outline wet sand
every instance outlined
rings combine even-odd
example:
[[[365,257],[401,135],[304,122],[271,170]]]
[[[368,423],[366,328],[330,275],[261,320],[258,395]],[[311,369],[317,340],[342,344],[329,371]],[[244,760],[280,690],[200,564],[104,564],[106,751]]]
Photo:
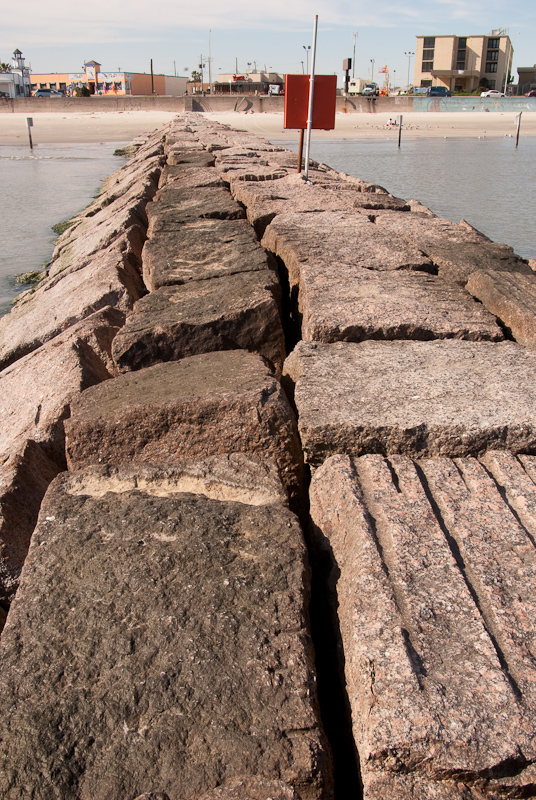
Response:
[[[59,113],[32,112],[34,125],[32,133],[34,144],[90,142],[126,142],[143,133],[159,128],[177,116],[176,112],[156,111],[115,111],[113,112]],[[516,115],[511,112],[456,112],[403,113],[403,137],[461,137],[468,138],[516,136]],[[398,137],[398,128],[386,127],[390,114],[350,114],[338,113],[336,119],[336,128],[332,131],[313,131],[313,137],[322,139],[393,138]],[[263,136],[274,141],[298,138],[298,131],[283,129],[283,113],[250,113],[228,112],[224,113],[204,113],[203,117]],[[26,120],[27,114],[18,113],[0,114],[0,144],[26,144],[28,140]],[[520,136],[536,136],[536,113],[523,113]]]

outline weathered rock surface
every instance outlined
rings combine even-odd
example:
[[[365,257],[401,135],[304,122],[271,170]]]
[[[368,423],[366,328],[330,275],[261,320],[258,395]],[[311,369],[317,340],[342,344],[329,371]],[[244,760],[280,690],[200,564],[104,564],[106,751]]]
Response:
[[[275,460],[239,453],[202,457],[191,460],[176,460],[172,466],[149,466],[142,464],[120,467],[101,465],[70,473],[69,494],[90,494],[97,498],[109,492],[119,493],[138,490],[148,495],[163,496],[179,493],[191,493],[205,496],[212,499],[256,505],[288,505],[288,498],[281,481]]]
[[[494,317],[479,304],[473,301],[469,293],[457,285],[447,283],[433,275],[417,272],[382,272],[343,265],[336,263],[319,267],[315,264],[303,266],[301,270],[299,296],[299,309],[302,316],[302,338],[309,342],[359,341],[370,339],[406,339],[427,340],[437,338],[456,338],[477,341],[486,340],[499,341],[505,338]]]
[[[292,213],[278,215],[266,229],[261,243],[264,247],[282,259],[289,273],[289,279],[291,287],[299,284],[301,269],[305,264],[313,264],[318,268],[337,265],[376,270],[415,270],[433,272],[432,260],[412,245],[386,234],[365,216],[356,212],[320,212],[316,213]]]
[[[48,491],[23,573],[21,587],[10,612],[1,643],[0,791],[5,798],[28,798],[28,786],[35,800],[59,796],[64,800],[124,800],[149,791],[165,793],[171,798],[197,798],[229,778],[252,775],[292,785],[302,798],[321,798],[329,780],[329,763],[316,709],[312,647],[306,626],[309,583],[306,549],[297,519],[286,509],[222,502],[195,495],[174,494],[158,497],[137,490],[98,496],[70,492],[71,475],[59,476]]]
[[[193,281],[181,286],[163,287],[141,299],[135,306],[125,325],[114,340],[113,349],[114,359],[121,370],[135,370],[162,362],[173,361],[189,356],[212,351],[242,349],[258,353],[268,359],[279,374],[285,357],[285,346],[278,301],[280,289],[275,272],[265,270],[226,276],[204,281]]]
[[[65,468],[64,420],[70,413],[70,405],[74,397],[87,387],[109,378],[114,365],[111,356],[112,339],[123,320],[123,314],[108,308],[90,317],[0,372],[0,412],[3,420],[0,438],[0,602],[11,599],[17,588],[20,569],[23,563],[42,499],[48,485],[60,470]]]
[[[298,796],[292,786],[281,781],[277,781],[256,777],[247,777],[229,779],[219,786],[203,795],[202,800],[297,800]]]
[[[0,604],[7,606],[17,589],[20,572],[28,550],[31,535],[35,527],[41,503],[47,487],[60,471],[60,467],[46,456],[40,446],[31,440],[23,440],[11,455],[3,454],[0,469]]]
[[[224,184],[218,172],[212,166],[182,165],[168,166],[164,168],[160,182],[160,187],[172,185],[179,186],[185,188],[224,187]]]
[[[417,457],[428,455],[474,456],[490,448],[508,449],[514,452],[536,452],[536,390],[533,379],[536,362],[535,353],[511,342],[490,342],[438,341],[429,342],[404,341],[321,344],[299,343],[285,362],[284,372],[295,385],[295,399],[299,420],[299,429],[306,460],[317,467],[331,454],[399,453]]]
[[[152,185],[151,192],[144,192],[138,197],[138,191],[134,189],[101,210],[93,216],[80,222],[74,229],[68,229],[56,246],[53,256],[53,260],[49,268],[49,277],[62,276],[69,273],[83,268],[93,254],[99,254],[112,245],[131,254],[131,258],[139,261],[147,228],[147,218],[146,209],[149,199],[156,191],[156,185]]]
[[[488,309],[499,318],[510,331],[517,342],[529,347],[536,347],[536,275],[522,275],[524,274],[482,270],[472,273],[467,284],[467,290],[480,301]]]
[[[180,459],[236,452],[273,457],[277,463],[284,483],[294,503],[298,502],[302,489],[302,460],[294,416],[279,383],[259,356],[240,350],[203,354],[121,375],[99,391],[97,386],[83,393],[73,404],[71,418],[66,420],[68,465],[74,469],[94,463],[117,465],[152,461],[170,463]]]
[[[269,265],[265,251],[260,246],[250,225],[244,220],[221,220],[211,219],[186,223],[174,230],[157,233],[146,242],[143,252],[143,276],[146,284],[151,292],[162,286],[183,284],[191,280],[203,280],[224,275],[266,269]]]
[[[331,211],[348,211],[353,208],[358,207],[369,209],[386,208],[395,208],[409,211],[409,205],[387,193],[363,192],[361,184],[355,185],[349,182],[340,181],[332,186],[305,182],[304,173],[298,174],[294,172],[283,176],[271,182],[263,182],[234,178],[230,179],[231,191],[235,199],[246,206],[248,219],[259,235],[263,235],[266,227],[276,215],[284,213]]]
[[[486,269],[530,274],[530,268],[525,260],[517,256],[509,246],[492,242],[471,226],[466,223],[457,224],[444,219],[414,214],[401,216],[395,212],[379,211],[376,217],[376,224],[395,241],[399,238],[415,246],[432,259],[438,274],[443,279],[465,285],[471,274],[477,270]]]
[[[185,223],[198,219],[242,219],[246,216],[243,208],[232,198],[227,188],[210,187],[188,188],[182,188],[174,184],[168,184],[159,191],[154,201],[147,209],[149,221],[149,236],[154,235],[155,232],[175,230]]]
[[[13,453],[18,444],[30,440],[38,442],[48,456],[58,464],[65,464],[63,424],[69,412],[71,402],[83,389],[110,378],[113,365],[111,350],[112,341],[124,316],[111,308],[98,312],[0,372],[0,410],[3,422],[0,443],[0,458]]]
[[[317,544],[331,559],[331,592],[338,605],[346,684],[352,711],[354,736],[360,755],[365,800],[380,798],[468,798],[529,796],[533,787],[535,680],[534,655],[536,550],[533,535],[535,503],[535,485],[514,455],[488,452],[485,469],[476,459],[426,459],[417,463],[397,455],[388,460],[372,455],[353,460],[346,456],[333,456],[316,472],[311,485],[311,514],[315,525]],[[518,517],[517,508],[532,517],[529,527]],[[534,457],[525,457],[534,475]]]
[[[101,253],[95,254],[81,271],[73,271],[60,279],[46,279],[32,292],[25,295],[17,304],[11,312],[0,320],[0,368],[7,366],[101,309],[110,306],[122,313],[128,311],[145,292],[144,285],[128,253],[122,252],[117,248],[109,248]],[[117,320],[125,318],[118,313]]]

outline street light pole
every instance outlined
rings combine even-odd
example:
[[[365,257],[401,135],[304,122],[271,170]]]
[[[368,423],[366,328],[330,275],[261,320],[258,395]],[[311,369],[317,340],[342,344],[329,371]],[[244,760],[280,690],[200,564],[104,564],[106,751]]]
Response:
[[[370,59],[371,67],[371,83],[373,83],[374,73],[374,69],[375,59]]]
[[[306,71],[308,75],[309,73],[308,61],[309,53],[310,49],[311,51],[311,46],[302,46],[303,48],[306,52]]]
[[[358,36],[358,32],[356,31],[354,32],[353,33],[354,42],[353,51],[352,72],[352,78],[355,78],[355,70],[356,48],[356,41]]]
[[[408,58],[408,71],[407,88],[409,87],[410,83],[410,71],[411,57],[415,55],[415,52],[410,51],[406,52],[405,50],[405,54]]]

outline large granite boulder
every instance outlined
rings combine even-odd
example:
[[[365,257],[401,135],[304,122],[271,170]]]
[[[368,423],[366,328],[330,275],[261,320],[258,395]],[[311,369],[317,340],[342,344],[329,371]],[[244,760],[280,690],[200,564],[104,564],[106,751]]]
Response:
[[[368,339],[407,339],[426,340],[438,338],[501,341],[504,336],[494,317],[457,284],[448,283],[433,275],[411,271],[386,272],[366,269],[337,263],[319,266],[314,263],[301,267],[298,309],[302,317],[302,338],[306,341],[332,342],[337,341],[360,341]]]
[[[417,214],[403,215],[390,211],[379,211],[375,216],[375,221],[379,228],[391,237],[393,241],[400,240],[415,246],[432,259],[439,276],[449,281],[465,285],[471,274],[477,270],[484,269],[530,274],[530,268],[525,260],[517,256],[508,245],[494,243],[463,220],[460,225],[445,219]]]
[[[139,300],[123,328],[114,340],[113,349],[114,359],[121,370],[135,370],[165,361],[175,361],[188,356],[212,351],[242,349],[258,353],[268,360],[280,374],[285,355],[285,346],[278,301],[280,289],[275,273],[268,270],[230,275],[203,281],[193,281],[181,286],[163,287]]]
[[[176,230],[185,223],[200,219],[245,219],[245,213],[243,209],[231,196],[227,188],[219,187],[181,187],[176,183],[170,183],[159,190],[154,200],[147,208],[149,223],[148,233],[150,237],[156,232]]]
[[[519,343],[532,348],[536,347],[536,275],[532,274],[509,273],[504,271],[479,270],[472,273],[467,284],[467,290],[475,297],[488,309],[499,318],[515,339]]]
[[[319,344],[300,342],[285,362],[284,373],[294,385],[301,440],[307,462],[316,468],[331,454],[399,453],[417,457],[428,455],[462,456],[479,454],[490,448],[508,449],[514,452],[536,453],[536,389],[533,378],[536,367],[536,353],[511,342],[478,342],[437,340],[429,342],[408,341]]]
[[[0,603],[10,600],[16,590],[20,569],[23,563],[42,499],[48,485],[58,472],[65,467],[64,421],[70,414],[71,401],[85,388],[109,378],[114,367],[111,355],[112,340],[123,320],[122,314],[108,307],[90,317],[0,372],[0,408],[2,415],[2,428],[0,436]]]
[[[31,535],[35,527],[42,499],[49,485],[61,470],[59,465],[46,456],[42,448],[35,441],[24,439],[16,443],[11,453],[3,453],[0,468],[0,608],[6,610],[17,589],[21,571],[28,549]],[[0,631],[3,624],[0,618]]]
[[[330,765],[317,711],[312,645],[306,623],[309,583],[306,548],[298,521],[286,508],[213,500],[201,495],[176,493],[165,485],[158,494],[109,486],[109,491],[93,493],[91,470],[82,476],[65,473],[54,482],[47,494],[25,566],[19,592],[10,612],[1,643],[0,794],[14,799],[28,797],[29,786],[34,800],[48,800],[54,794],[65,800],[122,800],[153,792],[176,798],[198,798],[231,779],[249,775],[290,786],[281,800],[291,800],[293,786],[300,797],[316,800],[330,794]]]
[[[117,465],[132,463],[162,462],[172,463],[180,459],[237,452],[266,456],[276,459],[283,482],[296,508],[303,493],[303,464],[294,415],[279,383],[260,356],[240,350],[202,354],[124,374],[100,388],[94,387],[82,393],[72,405],[71,417],[66,422],[68,463],[71,469],[97,463]]]
[[[290,213],[277,215],[263,234],[262,245],[281,259],[287,268],[291,287],[299,284],[301,270],[304,266],[314,264],[317,268],[343,266],[385,271],[398,270],[414,270],[434,272],[431,260],[416,247],[388,234],[373,223],[364,215],[358,212],[327,212],[313,213]]]
[[[209,219],[185,223],[177,229],[154,234],[146,243],[143,252],[143,278],[150,291],[154,291],[162,286],[182,284],[192,280],[203,280],[224,275],[260,270],[264,270],[270,265],[265,252],[259,244],[251,227],[246,220],[226,220]]]
[[[0,368],[5,367],[49,341],[101,309],[112,306],[117,310],[117,320],[124,320],[124,315],[145,292],[144,285],[129,253],[113,247],[93,255],[81,270],[71,272],[58,279],[46,279],[37,288],[20,299],[11,312],[0,320]]]
[[[534,785],[536,676],[534,653],[536,552],[533,543],[536,503],[534,456],[517,459],[511,454],[489,452],[483,464],[474,459],[429,458],[416,463],[402,456],[366,456],[356,459],[341,455],[330,458],[314,475],[311,488],[311,510],[316,544],[331,566],[329,577],[332,607],[342,638],[345,681],[352,713],[353,736],[359,752],[364,800],[440,798],[529,797]]]

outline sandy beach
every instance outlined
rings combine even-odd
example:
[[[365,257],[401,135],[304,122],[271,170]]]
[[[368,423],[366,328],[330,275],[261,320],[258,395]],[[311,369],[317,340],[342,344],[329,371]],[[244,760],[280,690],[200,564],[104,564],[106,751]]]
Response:
[[[127,142],[140,134],[159,128],[177,116],[175,112],[157,111],[116,111],[110,112],[64,113],[32,113],[34,125],[32,132],[34,144],[90,142]],[[403,118],[403,137],[458,137],[471,138],[515,136],[517,115],[513,113],[491,112],[473,112],[453,113],[430,112],[426,113],[404,113]],[[350,114],[338,113],[334,131],[313,131],[314,137],[324,139],[396,138],[399,128],[386,126],[390,114]],[[287,140],[298,136],[297,131],[285,130],[283,126],[283,113],[250,113],[229,112],[225,113],[205,113],[204,117],[266,137],[272,141]],[[26,120],[27,114],[19,113],[0,114],[0,145],[26,144],[28,140]],[[536,136],[536,113],[523,113],[521,127],[521,137]]]

